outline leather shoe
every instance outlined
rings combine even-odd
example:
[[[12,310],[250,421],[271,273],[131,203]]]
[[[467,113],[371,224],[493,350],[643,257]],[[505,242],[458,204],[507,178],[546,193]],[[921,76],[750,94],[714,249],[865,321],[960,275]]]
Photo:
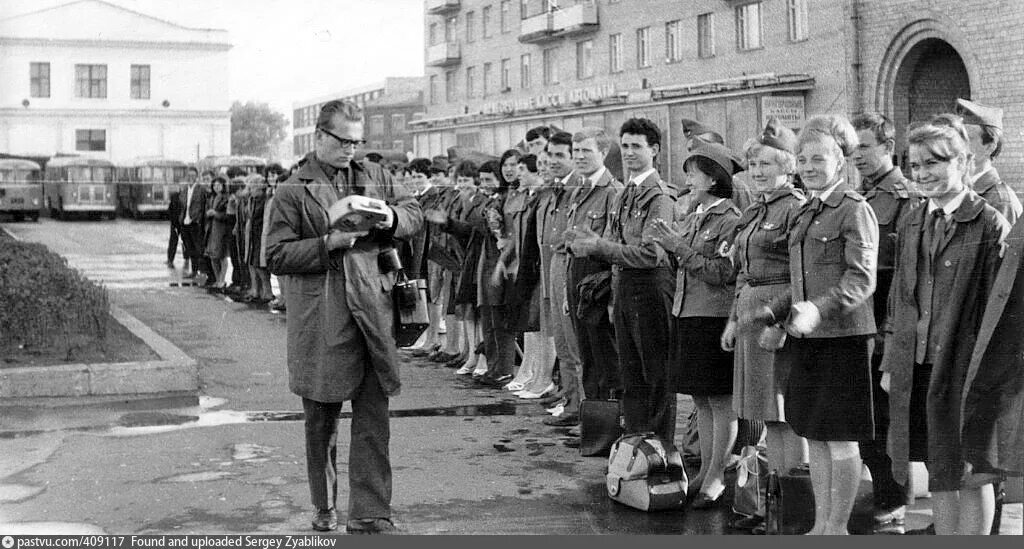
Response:
[[[562,414],[561,416],[545,418],[542,423],[547,426],[564,427],[570,427],[578,425],[580,422],[578,414]]]
[[[346,531],[351,534],[356,534],[373,535],[371,534],[383,535],[396,534],[400,530],[394,525],[390,519],[382,518],[375,518],[373,519],[356,519],[348,520],[346,526]]]
[[[744,517],[734,521],[729,524],[730,528],[738,530],[751,530],[759,525],[764,524],[764,518],[753,514],[752,516]]]
[[[459,368],[465,364],[468,359],[467,355],[448,355],[452,357],[447,361],[444,362],[444,366],[447,368]]]
[[[497,377],[490,377],[486,375],[483,376],[479,379],[474,380],[477,384],[492,388],[501,388],[506,384],[512,380],[513,376],[511,374],[507,374]]]
[[[331,531],[336,529],[338,525],[338,519],[336,510],[332,508],[333,509],[318,509],[315,513],[312,522],[312,528],[317,531]]]
[[[549,396],[544,397],[540,399],[539,404],[540,404],[546,407],[550,407],[556,404],[560,401],[564,399],[564,397],[561,392],[557,392]]]
[[[877,524],[883,524],[893,522],[900,524],[905,524],[906,505],[901,505],[888,509],[880,509],[876,510],[873,516],[874,522]]]
[[[905,535],[936,535],[934,524],[931,524],[924,528],[908,530],[905,531]]]
[[[879,535],[903,535],[908,533],[905,528],[905,522],[890,521],[885,523],[876,523],[873,528],[873,533]]]
[[[722,493],[713,499],[708,495],[702,492],[696,496],[696,497],[691,504],[691,508],[698,510],[705,510],[713,508],[722,498]]]

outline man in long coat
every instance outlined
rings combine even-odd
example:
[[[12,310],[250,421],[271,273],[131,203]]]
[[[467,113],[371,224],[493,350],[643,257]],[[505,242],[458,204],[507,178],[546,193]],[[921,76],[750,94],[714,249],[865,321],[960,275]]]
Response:
[[[290,390],[302,398],[305,415],[307,466],[312,501],[317,510],[312,524],[315,530],[326,531],[336,528],[337,469],[335,464],[338,416],[344,401],[352,400],[351,438],[349,452],[349,505],[346,530],[353,533],[385,533],[395,529],[390,520],[391,470],[389,459],[388,400],[400,391],[397,352],[393,335],[393,307],[391,292],[397,273],[380,271],[378,256],[394,247],[394,238],[408,238],[422,227],[422,213],[415,199],[403,191],[379,165],[352,161],[357,146],[362,143],[364,125],[361,109],[343,100],[325,103],[318,118],[314,152],[307,156],[305,164],[277,190],[270,217],[267,250],[269,268],[276,276],[288,275],[287,352]],[[390,205],[389,220],[366,232],[352,233],[329,228],[328,208],[342,197],[354,194],[385,200]]]

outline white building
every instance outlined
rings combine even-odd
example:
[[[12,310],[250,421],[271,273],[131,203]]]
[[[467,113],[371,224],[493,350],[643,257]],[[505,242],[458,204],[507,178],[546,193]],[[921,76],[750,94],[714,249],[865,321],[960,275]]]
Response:
[[[228,52],[231,47],[226,30],[189,28],[99,0],[80,0],[48,9],[0,19],[0,152],[22,155],[82,154],[117,161],[144,155],[192,162],[207,155],[230,154],[230,100],[228,94]]]

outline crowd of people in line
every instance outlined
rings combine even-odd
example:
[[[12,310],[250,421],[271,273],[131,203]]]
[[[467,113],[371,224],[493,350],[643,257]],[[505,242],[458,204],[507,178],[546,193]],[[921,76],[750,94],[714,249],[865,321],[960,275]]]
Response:
[[[1007,452],[1001,438],[1020,438],[1006,421],[1021,404],[1001,393],[1001,405],[983,404],[1011,367],[984,363],[969,388],[967,373],[980,324],[1011,226],[1022,213],[1019,199],[991,165],[1002,143],[1001,110],[961,100],[959,114],[942,114],[908,129],[909,181],[894,163],[896,139],[894,124],[881,114],[813,116],[797,134],[773,120],[735,154],[714,129],[684,119],[688,140],[682,189],[661,178],[656,167],[662,144],[660,129],[648,119],[629,119],[614,136],[596,127],[570,133],[547,127],[531,128],[520,146],[493,158],[415,158],[399,177],[417,195],[427,227],[406,249],[413,276],[428,279],[431,324],[412,354],[446,365],[481,386],[510,391],[522,399],[539,399],[552,415],[542,423],[579,429],[581,400],[620,398],[627,432],[652,431],[666,441],[676,441],[676,394],[693,397],[702,466],[691,480],[691,508],[711,508],[721,500],[738,446],[753,445],[764,432],[769,468],[784,471],[809,467],[816,505],[812,534],[845,534],[865,464],[872,473],[877,531],[903,534],[907,505],[913,502],[908,463],[927,463],[935,524],[925,532],[989,534],[995,511],[995,487],[1005,473],[1021,474],[1019,450]],[[604,163],[615,138],[628,178],[620,183]],[[763,532],[763,516],[737,521],[737,527]]]
[[[631,118],[612,133],[599,127],[571,133],[544,126],[529,129],[519,146],[493,156],[468,150],[452,156],[413,159],[404,166],[365,168],[370,161],[353,162],[357,118],[339,118],[344,107],[321,112],[322,145],[289,173],[273,165],[265,174],[225,178],[193,171],[192,182],[172,204],[172,244],[180,233],[193,274],[206,274],[205,287],[284,309],[285,295],[274,298],[269,271],[279,276],[283,295],[298,282],[295,298],[312,299],[305,285],[328,286],[318,307],[338,307],[341,326],[316,326],[314,330],[344,333],[351,321],[363,332],[368,356],[387,354],[353,303],[333,306],[329,294],[337,270],[347,292],[362,286],[346,277],[363,271],[334,261],[345,250],[370,253],[361,235],[336,236],[291,195],[273,207],[276,185],[331,185],[336,195],[377,187],[413,196],[419,211],[405,202],[375,230],[395,239],[407,277],[426,280],[430,324],[417,343],[405,349],[414,356],[449,367],[465,381],[537,401],[552,415],[542,421],[578,435],[583,400],[618,399],[626,432],[651,432],[669,442],[677,439],[677,393],[692,396],[702,464],[691,481],[690,508],[709,509],[721,503],[737,447],[763,443],[770,470],[809,469],[815,503],[813,534],[845,534],[864,466],[871,470],[877,530],[902,534],[907,505],[913,502],[909,462],[926,462],[936,534],[989,534],[996,513],[996,486],[1021,467],[1019,362],[976,346],[1004,327],[988,305],[1007,249],[1021,228],[1010,233],[1022,210],[1018,198],[992,165],[1002,147],[1002,110],[959,99],[957,113],[939,114],[906,130],[909,181],[895,163],[895,125],[882,114],[812,116],[797,133],[773,119],[742,145],[741,153],[728,147],[720,133],[693,120],[683,120],[688,142],[679,186],[660,177],[662,131],[651,119]],[[308,386],[299,362],[311,341],[297,322],[288,326],[292,391],[302,396],[308,417],[337,415],[323,405],[355,398],[354,405],[380,415],[369,401],[358,401],[365,390],[384,399],[398,392],[389,370],[368,358],[377,375],[352,377],[358,387],[342,395]],[[336,426],[313,427],[307,417],[310,487],[318,510],[313,527],[333,530],[330,488],[317,487],[335,471],[330,450]],[[390,473],[358,460],[354,442],[350,462],[353,491],[375,478],[390,500]],[[391,521],[383,496],[364,493],[377,507],[364,513],[373,529]],[[736,527],[764,532],[763,516],[737,521]],[[353,441],[376,436],[353,423]],[[235,275],[228,287],[224,269],[230,259]],[[607,156],[617,148],[623,175]]]

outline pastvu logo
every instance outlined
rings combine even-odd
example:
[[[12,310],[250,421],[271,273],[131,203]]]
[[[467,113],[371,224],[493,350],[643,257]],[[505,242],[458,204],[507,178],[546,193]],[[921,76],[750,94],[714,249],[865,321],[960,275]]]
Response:
[[[13,537],[9,536],[4,536],[0,542],[0,543],[4,549],[10,549],[15,546],[15,541]]]

